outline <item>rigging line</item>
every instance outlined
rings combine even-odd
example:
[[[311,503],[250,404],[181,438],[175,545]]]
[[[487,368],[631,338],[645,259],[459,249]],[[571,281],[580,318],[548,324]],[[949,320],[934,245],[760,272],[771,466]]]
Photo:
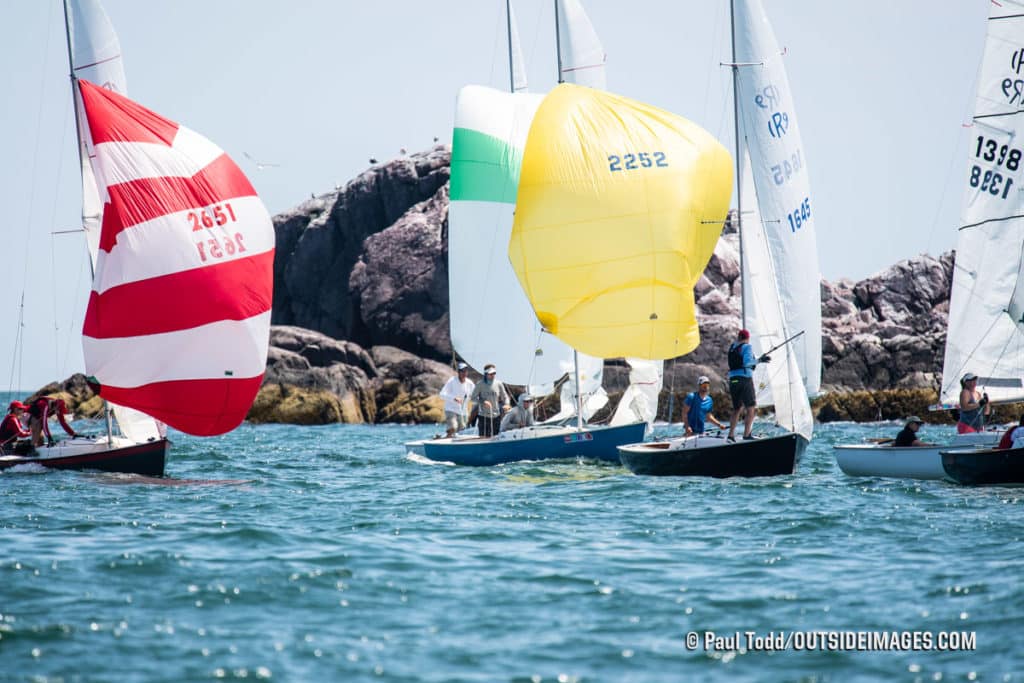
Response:
[[[54,200],[52,206],[50,221],[50,251],[51,283],[56,283],[55,235],[58,234],[52,230],[56,226],[57,204],[56,197],[59,196],[60,182],[65,154],[59,154],[58,159],[57,170],[55,180]],[[54,370],[59,381],[62,372],[60,361],[60,336],[57,309],[57,286],[52,286],[51,291],[51,297],[54,331],[54,356],[55,366]],[[60,149],[64,150],[67,137],[67,133],[69,109],[65,100],[64,114]],[[80,281],[81,271],[80,266],[79,281],[73,291],[79,292],[78,285]],[[68,349],[72,344],[68,338],[67,343]]]
[[[17,325],[15,335],[14,347],[12,351],[12,365],[9,378],[9,383],[8,392],[14,392],[14,380],[16,366],[19,371],[19,389],[21,388],[20,383],[20,366],[17,365],[23,338],[24,300],[24,290],[21,295]]]
[[[44,45],[44,56],[42,70],[43,77],[40,78],[39,105],[36,120],[34,151],[28,177],[30,186],[27,206],[28,214],[25,225],[26,235],[24,249],[22,287],[22,303],[27,283],[30,248],[32,241],[32,217],[34,213],[36,161],[40,154],[41,128],[39,124],[43,119],[43,114],[46,86],[49,79],[46,77],[53,22],[53,3],[49,3],[49,12],[47,18],[46,39]],[[19,367],[19,382],[21,369]]]
[[[960,375],[966,366],[966,362],[973,358],[974,354],[978,349],[983,341],[991,332],[998,321],[998,317],[993,319],[988,329],[983,334],[979,336],[976,344],[969,352],[964,355],[964,359],[961,363],[960,367],[953,373],[953,379]],[[944,373],[943,380],[943,387],[952,389],[952,381],[946,382],[952,378],[947,378]],[[948,331],[947,333],[947,348],[948,346]],[[940,399],[941,402],[941,394]]]
[[[702,108],[702,122],[707,120],[708,103],[710,96],[710,89],[712,81],[716,72],[712,67],[715,60],[715,55],[714,46],[721,44],[715,39],[719,35],[723,3],[717,3],[713,25],[713,29],[711,33],[712,41],[712,49],[708,51],[708,63],[704,73],[708,74],[706,82],[704,100]]]
[[[70,335],[65,348],[64,359],[60,366],[60,370],[58,377],[66,376],[68,367],[68,358],[73,344]],[[82,277],[86,260],[82,260],[80,264],[75,286],[73,291],[80,292]],[[74,329],[74,323],[77,318],[78,306],[78,301],[75,301],[72,307],[68,328],[69,330]],[[86,261],[91,258],[87,252]]]
[[[493,43],[492,48],[490,71],[487,81],[488,84],[492,84],[495,73],[495,68],[496,58],[495,54],[498,48],[500,38],[496,38]],[[499,11],[498,14],[498,20],[496,24],[496,33],[500,36],[502,32],[501,27],[503,15],[503,12]]]

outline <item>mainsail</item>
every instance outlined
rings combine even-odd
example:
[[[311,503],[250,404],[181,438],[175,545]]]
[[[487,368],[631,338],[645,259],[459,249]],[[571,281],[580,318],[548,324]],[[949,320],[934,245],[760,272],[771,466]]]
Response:
[[[267,357],[273,277],[274,233],[269,215],[248,180],[233,161],[209,140],[110,90],[79,79],[78,83],[92,152],[92,168],[105,203],[93,286],[82,332],[86,371],[95,379],[102,397],[141,411],[189,434],[211,435],[230,431],[243,420],[261,383]]]
[[[673,114],[639,102],[591,88],[562,83],[546,96],[535,115],[524,152],[508,257],[543,326],[575,349],[599,357],[672,358],[691,351],[700,341],[694,309],[693,288],[712,254],[727,213],[732,181],[731,157],[721,144],[700,127]]]
[[[511,4],[511,0],[506,0],[509,52],[510,85],[511,91],[516,93],[528,91],[528,81],[515,14]]]
[[[969,371],[979,376],[979,386],[995,402],[1024,401],[1024,296],[1024,179],[1021,172],[1024,143],[1020,136],[1024,131],[1024,4],[1011,0],[991,3],[970,139],[960,229],[956,250],[940,400],[946,408],[958,406],[961,376]]]
[[[606,89],[605,61],[606,57],[603,46],[579,0],[556,0],[559,64],[559,82],[567,82],[599,89]]]
[[[736,79],[737,130],[740,137],[738,156],[749,155],[748,167],[756,192],[756,202],[745,202],[755,197],[745,189],[740,190],[746,208],[752,204],[759,207],[761,220],[748,222],[746,214],[742,215],[743,230],[753,229],[762,233],[750,238],[766,244],[774,279],[773,297],[777,295],[781,305],[777,329],[765,330],[759,347],[757,335],[751,338],[756,349],[764,350],[798,333],[804,334],[788,344],[785,353],[794,353],[808,395],[815,396],[820,390],[821,366],[821,322],[820,273],[816,241],[816,231],[805,157],[790,89],[779,48],[760,0],[734,0],[734,55]],[[744,287],[745,292],[764,293],[764,287],[759,284],[753,288]],[[762,404],[773,403],[773,397],[762,395],[758,399]],[[746,323],[753,333],[755,324],[748,319]],[[744,268],[744,284],[749,275]],[[744,304],[751,306],[748,294]]]

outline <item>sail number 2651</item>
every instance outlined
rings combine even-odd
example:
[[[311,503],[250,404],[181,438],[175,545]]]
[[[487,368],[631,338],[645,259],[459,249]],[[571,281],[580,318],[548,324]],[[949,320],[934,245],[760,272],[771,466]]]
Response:
[[[207,238],[195,242],[201,261],[205,262],[211,259],[218,259],[246,251],[241,231],[232,235],[228,232],[224,233],[207,233]],[[238,222],[230,203],[224,203],[205,208],[200,211],[192,211],[187,214],[187,219],[191,224],[193,233],[202,231],[210,228],[223,226],[230,222]]]
[[[652,153],[646,152],[632,153],[628,153],[620,155],[609,155],[608,158],[610,171],[614,172],[628,170],[633,170],[639,168],[648,168],[654,166],[661,167],[665,167],[669,166],[664,152],[657,151]]]

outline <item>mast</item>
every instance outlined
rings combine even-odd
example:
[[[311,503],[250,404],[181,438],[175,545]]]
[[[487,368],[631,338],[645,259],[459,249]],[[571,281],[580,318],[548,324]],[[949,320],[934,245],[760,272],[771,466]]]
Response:
[[[70,23],[70,17],[69,0],[63,0],[66,40],[73,109],[75,118],[75,125],[80,174],[85,161],[82,157],[82,143],[81,139],[82,127],[78,104],[78,86],[74,63]],[[103,406],[108,448],[113,446],[112,439],[112,415],[107,401],[103,398]],[[95,276],[95,268],[92,258],[88,258],[90,269],[90,282]],[[84,213],[81,217],[84,231],[85,218]]]
[[[557,82],[560,84],[564,82],[563,76],[560,43],[558,0],[554,0],[555,21],[556,37],[556,45],[557,67],[558,71],[557,76]]]
[[[740,126],[738,98],[738,70],[739,66],[736,53],[736,34],[734,0],[730,0],[730,18],[731,34],[732,64],[734,107],[734,125],[737,203],[736,221],[738,237],[740,258],[740,274],[741,278],[745,277],[743,271],[742,208],[742,172]],[[745,287],[741,287],[741,327],[746,329],[746,308]]]
[[[507,34],[508,53],[509,65],[510,92],[515,93],[515,76],[512,43],[512,22],[510,0],[506,0]]]

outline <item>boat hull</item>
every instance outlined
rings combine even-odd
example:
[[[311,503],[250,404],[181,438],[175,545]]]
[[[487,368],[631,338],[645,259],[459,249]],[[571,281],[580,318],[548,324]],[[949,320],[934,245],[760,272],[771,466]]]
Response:
[[[1003,484],[1024,484],[1024,449],[952,450],[945,450],[941,452],[942,465],[947,478],[957,483],[969,486]]]
[[[947,475],[942,462],[941,451],[960,448],[982,448],[994,446],[1000,436],[999,432],[980,432],[968,434],[957,435],[951,444],[928,447],[894,447],[890,445],[874,444],[836,445],[834,449],[837,464],[844,473],[851,476],[863,476],[933,480],[945,479]]]
[[[728,442],[719,438],[690,437],[658,442],[628,444],[618,449],[621,463],[635,474],[655,476],[698,476],[719,478],[738,477],[767,477],[793,474],[809,442],[797,433],[778,436],[746,441]]]
[[[166,438],[143,443],[135,443],[119,439],[110,448],[105,437],[101,440],[73,439],[62,441],[51,447],[43,447],[37,450],[37,455],[0,455],[0,470],[20,465],[34,464],[53,469],[76,470],[89,470],[137,474],[149,476],[164,476],[166,456],[170,443]]]
[[[503,434],[496,438],[458,439],[441,439],[422,443],[424,457],[431,460],[470,466],[490,466],[519,461],[530,461],[583,458],[619,463],[617,446],[642,439],[646,428],[644,422],[612,427],[585,427],[583,431],[565,427],[530,430],[516,430],[519,434]]]

